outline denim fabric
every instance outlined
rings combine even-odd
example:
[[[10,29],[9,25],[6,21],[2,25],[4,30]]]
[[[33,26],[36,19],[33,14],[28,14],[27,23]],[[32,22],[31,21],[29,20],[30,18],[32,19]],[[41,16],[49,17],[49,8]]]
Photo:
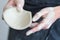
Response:
[[[60,19],[57,19],[55,23],[52,25],[50,29],[44,30],[39,31],[29,36],[25,36],[27,35],[25,33],[30,29],[32,28],[28,28],[24,30],[17,30],[10,28],[8,40],[60,40]],[[32,16],[34,16],[36,12],[40,11],[42,8],[48,7],[52,7],[60,5],[60,0],[25,0],[25,2],[24,9],[32,12]],[[42,17],[39,21],[38,19],[38,22],[42,19]]]
[[[60,40],[60,19],[58,19],[51,27],[49,34],[47,37],[47,40]]]
[[[51,27],[50,29],[46,30],[42,30],[30,35],[31,36],[26,36],[25,32],[26,34],[26,30],[27,31],[31,28],[28,28],[24,30],[15,30],[11,28],[10,29],[8,40],[60,40],[60,19],[58,19]]]

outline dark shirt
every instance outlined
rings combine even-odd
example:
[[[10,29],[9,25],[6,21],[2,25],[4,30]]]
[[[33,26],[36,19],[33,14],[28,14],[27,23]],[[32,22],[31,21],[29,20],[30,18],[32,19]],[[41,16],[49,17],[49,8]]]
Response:
[[[39,31],[29,36],[26,36],[26,32],[31,28],[28,28],[24,30],[17,30],[10,28],[8,40],[60,40],[60,19],[56,20],[55,24],[54,22],[50,29],[44,30]],[[32,12],[33,16],[32,14],[33,17],[36,13],[37,12],[46,7],[52,7],[59,6],[60,4],[60,0],[25,0],[25,2],[24,9]]]
[[[25,0],[25,2],[24,9],[34,12],[36,12],[42,9],[42,8],[49,7],[54,7],[60,5],[60,0]]]

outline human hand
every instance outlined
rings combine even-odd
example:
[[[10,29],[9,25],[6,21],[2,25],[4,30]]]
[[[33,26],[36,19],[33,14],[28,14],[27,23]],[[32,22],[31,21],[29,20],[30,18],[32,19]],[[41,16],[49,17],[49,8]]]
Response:
[[[4,8],[3,7],[3,11],[4,11],[9,8],[11,7],[15,7],[19,10],[22,10],[24,5],[24,0],[8,0],[8,1]]]
[[[45,18],[36,26],[30,30],[29,31],[28,30],[26,34],[27,36],[31,34],[41,30],[42,29],[49,29],[54,22],[59,18],[60,18],[60,13],[59,15],[60,11],[59,13],[60,7],[54,7],[50,8],[52,7],[48,7],[43,9],[42,10],[35,14],[35,16],[33,18],[34,23],[36,21],[42,16]]]

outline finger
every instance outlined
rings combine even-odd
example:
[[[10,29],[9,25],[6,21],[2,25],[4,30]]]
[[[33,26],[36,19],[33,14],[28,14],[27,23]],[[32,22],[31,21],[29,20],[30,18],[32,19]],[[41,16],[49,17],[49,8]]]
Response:
[[[30,27],[31,28],[32,28],[38,25],[40,23],[32,23]]]
[[[3,9],[3,11],[4,11],[9,8],[12,7],[16,6],[15,5],[15,4],[14,0],[9,0],[8,2]]]
[[[15,6],[15,4],[14,0],[9,0],[7,4],[9,6]]]
[[[17,4],[17,8],[18,10],[22,10],[24,5],[24,0],[15,0],[16,4]]]
[[[48,13],[49,9],[49,7],[48,7],[46,8],[45,8],[40,11],[34,15],[33,20],[33,21],[37,21],[40,17]]]
[[[49,28],[52,24],[54,21],[54,19],[53,19],[55,15],[54,16],[55,13],[50,10],[50,12],[47,16],[41,23],[42,24],[40,24],[36,27],[30,30],[25,34],[28,35],[29,35],[36,32],[41,30],[42,29],[46,27]],[[50,9],[51,9],[51,8],[50,7]],[[52,7],[52,9],[53,9],[53,8]],[[52,15],[52,16],[51,17],[51,15]]]
[[[41,23],[39,27],[39,25],[36,26],[32,29],[26,32],[27,37],[28,36],[31,35],[31,34],[36,32],[42,29],[44,25],[43,22],[42,25]]]

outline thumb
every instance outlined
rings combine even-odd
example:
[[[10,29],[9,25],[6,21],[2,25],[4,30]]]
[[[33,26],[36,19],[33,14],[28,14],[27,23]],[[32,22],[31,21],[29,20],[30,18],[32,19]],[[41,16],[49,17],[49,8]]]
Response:
[[[48,7],[46,8],[45,8],[40,11],[34,15],[33,20],[33,21],[37,21],[41,16],[43,16],[49,12],[49,7]]]
[[[18,10],[22,10],[24,5],[24,0],[15,0],[17,7]]]

